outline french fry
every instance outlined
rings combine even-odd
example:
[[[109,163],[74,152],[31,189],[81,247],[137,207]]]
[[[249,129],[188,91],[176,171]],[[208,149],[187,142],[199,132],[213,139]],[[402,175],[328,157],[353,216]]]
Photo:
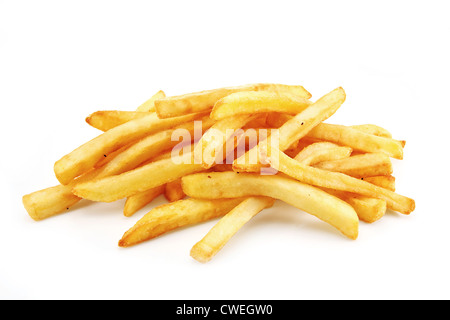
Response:
[[[312,103],[305,98],[288,93],[279,93],[267,91],[245,91],[243,92],[236,92],[226,96],[216,102],[211,112],[211,118],[218,120],[233,116],[245,114],[249,115],[252,114],[270,112],[280,112],[295,115],[302,111]]]
[[[390,175],[393,171],[392,163],[389,157],[382,153],[366,153],[359,155],[355,155],[347,158],[335,160],[325,161],[315,164],[314,167],[325,170],[343,173],[356,178],[361,178],[375,176],[379,176]]]
[[[178,179],[170,182],[169,181],[166,185],[164,195],[167,200],[167,201],[172,202],[177,201],[182,199],[186,196],[183,191],[182,189],[181,182],[181,178]]]
[[[275,199],[264,197],[249,197],[243,201],[221,218],[207,234],[198,242],[193,247],[190,253],[193,258],[202,263],[209,261],[212,257],[216,255],[231,238],[235,234],[252,218],[262,210],[271,207],[274,203]]]
[[[294,158],[296,160],[306,165],[313,165],[321,162],[328,161],[344,159],[350,157],[352,150],[350,147],[340,146],[333,143],[327,142],[317,142],[309,145],[302,149]]]
[[[361,131],[365,133],[374,135],[387,138],[392,138],[392,134],[387,130],[377,125],[371,124],[365,124],[361,125],[354,125],[350,126],[350,128],[355,129]]]
[[[377,176],[365,177],[361,178],[361,179],[366,181],[367,182],[371,183],[386,189],[393,191],[395,191],[395,177],[391,175],[386,175],[388,176]]]
[[[367,182],[347,175],[342,173],[328,171],[304,165],[289,157],[279,150],[278,150],[267,144],[271,154],[278,151],[277,161],[276,163],[270,158],[266,160],[279,171],[301,182],[324,188],[328,188],[336,190],[345,191],[379,199],[385,200],[389,209],[405,214],[410,214],[415,208],[415,204],[414,200]],[[267,150],[262,152],[267,155]],[[245,166],[240,168],[245,169]]]
[[[279,143],[278,148],[283,151],[287,149],[299,140],[320,123],[335,113],[345,100],[346,96],[345,91],[340,87],[325,95],[305,109],[305,110],[291,118],[280,127],[279,128]],[[236,171],[243,171],[239,168],[243,166],[245,170],[250,170],[249,164],[249,159],[252,159],[252,153],[257,153],[252,149],[245,154],[233,162],[233,169]],[[257,172],[262,166],[256,163],[251,163],[253,172]]]
[[[340,125],[322,123],[313,129],[307,134],[308,137],[331,142],[350,147],[355,150],[366,152],[373,152],[371,153],[381,152],[386,154],[391,157],[398,159],[403,159],[403,146],[402,142],[394,139],[369,134],[353,128]]]
[[[154,208],[141,218],[134,226],[124,233],[118,244],[121,247],[128,247],[152,239],[172,230],[186,226],[196,224],[216,218],[224,215],[238,205],[243,199],[236,198],[234,199],[219,199],[211,200],[191,199],[189,198],[166,204]]]
[[[147,112],[127,111],[110,110],[101,110],[93,113],[86,117],[85,121],[91,126],[104,132],[130,121],[142,118],[147,116],[150,114]]]
[[[72,190],[74,194],[80,197],[94,201],[111,202],[128,197],[133,195],[167,183],[182,177],[182,176],[204,170],[203,166],[194,163],[192,153],[187,153],[175,159],[173,157],[152,162],[121,174],[85,182],[76,185]]]
[[[74,150],[56,162],[54,166],[54,170],[57,178],[61,184],[67,184],[81,174],[89,170],[107,154],[124,146],[131,142],[161,130],[165,130],[180,124],[197,119],[203,116],[202,114],[195,114],[169,119],[159,119],[155,113],[151,113],[143,118],[132,120],[105,132]]]
[[[346,192],[329,189],[323,189],[327,192],[342,199],[353,207],[359,218],[361,220],[367,223],[372,223],[382,218],[385,213],[387,208],[387,204],[385,200],[369,197],[359,195]]]
[[[183,191],[189,196],[194,198],[211,199],[257,196],[264,196],[281,200],[299,209],[311,214],[333,226],[343,234],[351,239],[356,239],[358,234],[358,217],[353,208],[345,202],[313,186],[301,183],[292,179],[275,175],[269,175],[263,176],[258,174],[229,172],[211,172],[209,173],[200,173],[184,176],[182,180]]]
[[[22,197],[23,204],[30,217],[36,221],[42,220],[60,213],[66,212],[69,208],[80,200],[80,198],[72,194],[70,186],[58,185],[56,186],[37,191],[26,195]]]
[[[177,116],[206,111],[210,111],[218,100],[232,93],[244,91],[254,91],[265,90],[279,92],[292,92],[307,99],[311,98],[311,94],[305,90],[302,86],[295,86],[272,84],[250,84],[234,87],[228,87],[215,89],[175,96],[168,97],[156,100],[155,105],[156,111],[159,117],[163,119]]]
[[[197,163],[201,163],[204,168],[211,168],[217,161],[219,156],[222,160],[224,155],[223,150],[226,143],[235,133],[236,130],[241,128],[250,121],[258,117],[258,115],[244,115],[229,117],[216,122],[205,132],[194,148],[194,158]]]
[[[136,111],[141,112],[156,112],[154,102],[156,99],[161,99],[166,97],[164,91],[160,90],[149,99],[140,105],[136,110]]]
[[[142,192],[138,193],[127,198],[125,203],[123,212],[124,216],[129,217],[150,203],[156,198],[160,195],[164,193],[165,189],[165,185],[161,185]]]

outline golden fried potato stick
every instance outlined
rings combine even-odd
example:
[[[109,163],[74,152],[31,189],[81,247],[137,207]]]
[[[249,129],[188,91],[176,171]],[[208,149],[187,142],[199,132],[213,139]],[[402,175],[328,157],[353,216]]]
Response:
[[[166,96],[164,92],[165,91],[160,90],[149,99],[140,105],[136,110],[136,111],[141,112],[153,112],[157,111],[155,109],[154,101],[157,99],[165,98]]]
[[[211,199],[257,196],[263,196],[281,200],[299,209],[311,214],[333,226],[350,239],[356,239],[358,234],[358,224],[359,220],[357,214],[350,205],[336,197],[331,195],[324,191],[311,185],[305,184],[290,178],[277,175],[263,175],[248,173],[224,172],[211,172],[209,173],[200,173],[184,176],[182,180],[183,191],[189,196],[194,198]]]
[[[294,115],[298,114],[311,104],[311,101],[300,96],[298,96],[288,93],[279,93],[267,91],[246,91],[242,92],[236,92],[226,96],[216,102],[211,112],[211,118],[218,120],[233,116],[245,114],[249,115],[253,114],[271,112],[279,112]]]
[[[178,179],[170,182],[169,181],[166,185],[164,195],[167,201],[172,202],[174,202],[182,199],[186,196],[183,191],[182,189],[181,182],[181,178]]]
[[[296,143],[315,127],[335,113],[346,99],[345,91],[340,87],[328,93],[312,104],[303,111],[295,116],[291,118],[278,128],[279,138],[278,148],[283,151],[287,149],[292,145]],[[249,163],[249,160],[255,157],[251,156],[256,153],[255,147],[251,149],[242,156],[235,160],[233,164],[233,168],[235,171],[247,171],[258,172],[262,166],[257,163]],[[243,166],[243,170],[239,168]]]
[[[371,223],[374,222],[384,216],[387,206],[386,201],[379,199],[366,197],[346,192],[323,188],[322,189],[331,194],[338,197],[351,205],[355,210],[359,218],[363,221]],[[317,160],[325,160],[334,158],[338,158],[334,153],[339,154],[341,148],[347,148],[345,147],[340,147],[332,143],[326,142],[317,142],[319,143],[314,143],[308,146],[300,152],[294,159],[305,165],[311,165],[315,164]],[[349,147],[346,154],[346,157],[342,157],[342,159],[347,159],[353,150]],[[337,166],[330,171],[339,171],[340,167]],[[349,170],[349,165],[343,168]],[[390,161],[389,157],[382,155],[383,157],[387,157],[388,161]]]
[[[360,130],[340,125],[322,123],[313,129],[307,134],[308,137],[331,142],[350,147],[355,150],[366,152],[382,152],[393,158],[399,159],[403,159],[403,143],[397,140],[374,135],[363,132]]]
[[[124,233],[118,244],[121,247],[127,247],[152,239],[172,230],[185,226],[196,224],[222,216],[238,205],[243,199],[236,198],[232,199],[225,199],[205,200],[188,198],[159,206],[154,208],[141,218],[134,226]]]
[[[75,185],[72,191],[77,196],[94,201],[111,202],[128,197],[133,195],[167,183],[182,177],[182,176],[204,170],[200,164],[195,164],[193,160],[193,154],[189,152],[177,158],[172,157],[154,161],[132,170],[125,172],[121,174],[85,182]]]
[[[68,184],[75,178],[81,174],[89,170],[108,153],[112,152],[133,141],[162,130],[168,129],[180,124],[200,118],[206,114],[195,114],[169,119],[159,119],[155,113],[151,113],[143,118],[132,120],[105,132],[74,150],[56,162],[54,166],[54,170],[57,178],[61,184]]]
[[[124,207],[123,212],[124,216],[129,217],[150,203],[156,198],[160,195],[164,193],[165,189],[165,185],[162,185],[136,194],[127,198]]]
[[[414,200],[367,182],[363,180],[352,177],[342,173],[328,171],[304,165],[286,155],[272,146],[266,145],[269,150],[263,150],[261,154],[269,154],[272,156],[267,158],[268,162],[279,171],[299,181],[319,187],[326,188],[354,193],[370,197],[386,200],[388,208],[404,214],[410,214],[415,208],[415,204]],[[240,169],[244,169],[244,165]],[[275,153],[277,153],[275,158]]]
[[[378,176],[364,177],[360,179],[363,180],[381,187],[392,191],[395,191],[395,177],[391,175],[386,175],[388,176]]]
[[[309,145],[302,149],[294,158],[296,160],[306,165],[314,165],[321,162],[328,161],[344,159],[350,157],[352,150],[350,147],[340,146],[336,144],[328,142],[317,142]]]
[[[325,161],[315,164],[314,167],[325,170],[343,173],[356,178],[361,178],[375,176],[383,176],[392,174],[393,170],[392,161],[391,163],[390,157],[382,153],[363,153],[365,154],[355,155],[347,158],[335,160]]]
[[[116,110],[101,110],[93,113],[86,117],[85,121],[91,126],[104,132],[130,121],[142,118],[148,116],[149,112],[126,111]]]
[[[164,92],[160,90],[160,91],[155,94],[148,100],[142,104],[135,111],[121,111],[115,110],[109,111],[98,111],[93,113],[86,118],[86,122],[93,127],[103,131],[105,131],[129,121],[140,118],[148,114],[148,112],[155,112],[154,100],[159,99],[166,97]]]
[[[32,219],[36,221],[42,220],[55,215],[66,211],[80,200],[80,198],[72,194],[70,186],[59,185],[41,190],[25,195],[22,199],[24,207]]]
[[[197,163],[201,163],[204,168],[211,168],[216,162],[218,157],[223,158],[223,150],[226,143],[231,137],[235,135],[237,129],[241,128],[250,121],[256,119],[259,115],[239,115],[222,119],[216,122],[203,134],[201,138],[195,146],[194,151],[194,158]]]
[[[275,199],[264,197],[249,197],[243,201],[234,208],[219,220],[209,232],[198,242],[194,245],[189,254],[197,261],[204,263],[212,259],[232,237],[235,234],[253,217],[264,209],[273,206]]]
[[[244,91],[259,91],[264,90],[278,92],[289,92],[298,95],[307,99],[312,95],[301,86],[294,86],[278,84],[249,84],[235,87],[227,87],[175,96],[168,97],[156,100],[155,103],[156,112],[161,119],[167,118],[199,112],[210,111],[218,100],[232,93]]]
[[[392,134],[387,130],[377,125],[371,124],[365,124],[361,125],[354,125],[350,126],[350,128],[358,130],[368,134],[371,134],[377,136],[388,138],[392,138]]]
[[[387,208],[387,204],[385,200],[369,197],[367,197],[356,194],[331,189],[323,188],[323,190],[343,200],[352,206],[357,214],[359,219],[367,223],[372,223],[382,218],[385,213]]]

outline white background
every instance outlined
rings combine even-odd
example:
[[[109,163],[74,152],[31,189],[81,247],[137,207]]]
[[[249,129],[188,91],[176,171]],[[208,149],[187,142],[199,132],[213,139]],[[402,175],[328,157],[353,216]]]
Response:
[[[448,299],[450,281],[448,183],[448,137],[450,30],[448,1],[159,1],[0,1],[0,94],[1,120],[0,298],[13,299]],[[333,228],[309,215],[278,202],[273,208],[262,212],[240,230],[211,262],[201,265],[189,256],[190,249],[214,225],[213,221],[180,230],[131,248],[118,248],[117,243],[123,233],[148,211],[150,206],[129,218],[122,216],[123,201],[107,204],[77,205],[74,211],[39,222],[33,221],[22,207],[21,198],[24,194],[58,184],[52,169],[56,160],[99,133],[83,121],[93,111],[111,109],[132,110],[160,89],[171,95],[254,82],[269,82],[304,85],[313,95],[313,100],[339,86],[347,92],[347,101],[328,122],[346,124],[376,123],[390,130],[395,138],[407,140],[404,161],[393,160],[398,193],[416,199],[416,210],[409,216],[388,212],[384,218],[372,224],[361,223],[358,240],[348,240]],[[164,203],[160,197],[153,205]]]

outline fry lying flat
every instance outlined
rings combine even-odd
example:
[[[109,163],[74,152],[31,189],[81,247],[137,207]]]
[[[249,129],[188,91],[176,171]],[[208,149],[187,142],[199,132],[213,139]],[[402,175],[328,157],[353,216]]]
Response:
[[[301,183],[292,179],[274,175],[272,176],[262,176],[258,174],[250,174],[230,172],[213,172],[209,173],[198,173],[182,177],[182,184],[184,193],[192,198],[211,199],[232,198],[254,196],[264,196],[281,200],[299,209],[311,214],[328,223],[336,228],[345,235],[351,239],[356,239],[358,234],[358,216],[352,207],[345,202],[313,186]]]

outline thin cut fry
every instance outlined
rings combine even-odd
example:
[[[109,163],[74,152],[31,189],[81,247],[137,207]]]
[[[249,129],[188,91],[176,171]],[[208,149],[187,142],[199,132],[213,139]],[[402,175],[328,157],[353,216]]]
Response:
[[[147,112],[127,111],[111,110],[100,110],[102,111],[97,111],[89,115],[85,120],[89,125],[104,132],[130,121],[142,118],[147,116],[150,114]]]
[[[162,185],[186,175],[204,170],[200,164],[193,163],[192,153],[181,156],[176,161],[172,158],[164,159],[149,163],[138,168],[120,174],[78,184],[72,189],[73,193],[80,197],[94,201],[111,202],[134,195],[135,194]]]
[[[287,149],[307,134],[311,130],[323,121],[335,113],[345,100],[346,96],[345,91],[340,87],[322,97],[303,111],[290,119],[279,128],[279,143],[278,148],[283,151]],[[254,147],[245,154],[234,161],[233,165],[234,171],[240,171],[240,165],[244,166],[245,170],[249,170],[249,160],[255,152]],[[261,165],[252,163],[252,172],[256,172],[260,170]]]
[[[155,108],[154,101],[157,99],[165,98],[166,96],[164,92],[165,91],[160,90],[149,99],[139,106],[136,110],[136,111],[141,112],[155,112]]]
[[[349,127],[355,129],[356,129],[366,133],[382,137],[388,138],[392,138],[392,134],[387,130],[377,125],[371,124],[364,124],[362,125],[353,125]]]
[[[352,150],[350,147],[340,146],[333,143],[327,142],[316,142],[318,143],[313,143],[304,148],[296,155],[294,159],[306,165],[313,165],[325,161],[337,160],[344,159],[350,157]]]
[[[321,123],[309,132],[307,136],[313,138],[336,143],[342,145],[348,146],[356,150],[367,152],[381,152],[386,154],[391,157],[398,159],[403,159],[403,147],[402,142],[394,139],[377,136],[363,132],[359,130],[340,125]]]
[[[237,92],[226,96],[216,102],[211,112],[211,118],[218,120],[233,116],[244,114],[252,114],[270,112],[280,112],[295,115],[302,111],[312,103],[310,101],[302,97],[287,93],[278,93],[267,91],[251,91],[247,92]]]
[[[123,212],[124,216],[129,217],[150,203],[156,198],[160,195],[164,193],[165,187],[166,186],[162,185],[136,194],[127,198],[125,203]]]
[[[80,200],[80,198],[72,194],[69,187],[62,185],[58,185],[56,186],[37,191],[23,196],[22,200],[24,206],[31,218],[37,221],[42,220],[60,213],[66,212],[69,208]]]
[[[212,200],[190,199],[185,199],[159,206],[153,209],[145,215],[131,228],[123,235],[118,244],[121,247],[128,247],[154,238],[174,229],[189,225],[195,224],[213,219],[224,215],[240,203],[243,199],[235,198],[237,199],[220,199]]]
[[[272,206],[275,200],[271,198],[263,197],[249,197],[243,201],[220,219],[208,233],[198,242],[192,248],[190,253],[193,258],[200,262],[207,262],[221,250],[222,248],[231,238],[235,234],[252,218],[261,211]]]
[[[186,196],[183,191],[182,189],[181,182],[181,178],[178,179],[170,182],[169,181],[166,185],[164,195],[167,200],[167,201],[172,202],[177,201],[182,199]]]
[[[373,176],[377,176],[390,175],[393,171],[392,163],[388,155],[381,153],[365,153],[360,155],[355,155],[344,159],[325,161],[315,164],[314,167],[325,170],[344,173],[355,178],[361,178]]]
[[[188,196],[196,198],[213,199],[256,196],[264,196],[281,200],[299,209],[311,214],[337,228],[338,230],[351,239],[356,239],[358,234],[358,216],[352,207],[345,202],[336,197],[329,194],[324,191],[310,185],[304,184],[289,178],[283,177],[277,175],[265,176],[254,174],[230,172],[212,172],[208,173],[198,173],[182,177],[182,182],[183,190]]]
[[[388,208],[404,214],[409,214],[414,210],[415,206],[414,200],[367,182],[347,175],[342,173],[328,171],[304,165],[289,157],[279,150],[278,151],[277,163],[273,162],[271,159],[267,159],[269,163],[281,172],[299,181],[319,187],[350,192],[370,197],[386,200]],[[267,147],[272,149],[271,154],[278,150],[268,145]],[[267,155],[267,150],[263,152]]]
[[[227,87],[175,96],[168,97],[156,100],[155,103],[156,112],[160,118],[167,118],[199,112],[206,111],[210,111],[218,100],[232,93],[244,91],[255,91],[264,90],[280,92],[292,92],[307,99],[311,98],[311,94],[305,90],[302,86],[293,86],[273,84],[251,84],[234,87]]]
[[[218,159],[218,157],[223,159],[223,149],[227,141],[235,134],[235,130],[242,128],[248,122],[257,118],[257,115],[237,115],[239,116],[229,117],[216,122],[205,132],[194,148],[194,158],[197,163],[201,163],[204,168],[209,168],[213,166]]]
[[[392,191],[395,191],[395,177],[391,175],[386,175],[388,176],[379,176],[365,177],[361,178],[361,179],[373,184]]]
[[[361,220],[367,223],[372,223],[382,218],[385,213],[387,208],[387,204],[385,200],[369,197],[359,195],[346,192],[329,189],[323,189],[331,194],[336,196],[348,203],[354,208],[360,220]]]
[[[61,184],[67,184],[76,177],[90,169],[107,154],[133,141],[161,130],[165,130],[180,124],[197,119],[204,115],[196,114],[168,119],[159,119],[154,112],[142,118],[130,121],[107,131],[79,147],[56,162],[54,168],[55,173],[57,178]]]

